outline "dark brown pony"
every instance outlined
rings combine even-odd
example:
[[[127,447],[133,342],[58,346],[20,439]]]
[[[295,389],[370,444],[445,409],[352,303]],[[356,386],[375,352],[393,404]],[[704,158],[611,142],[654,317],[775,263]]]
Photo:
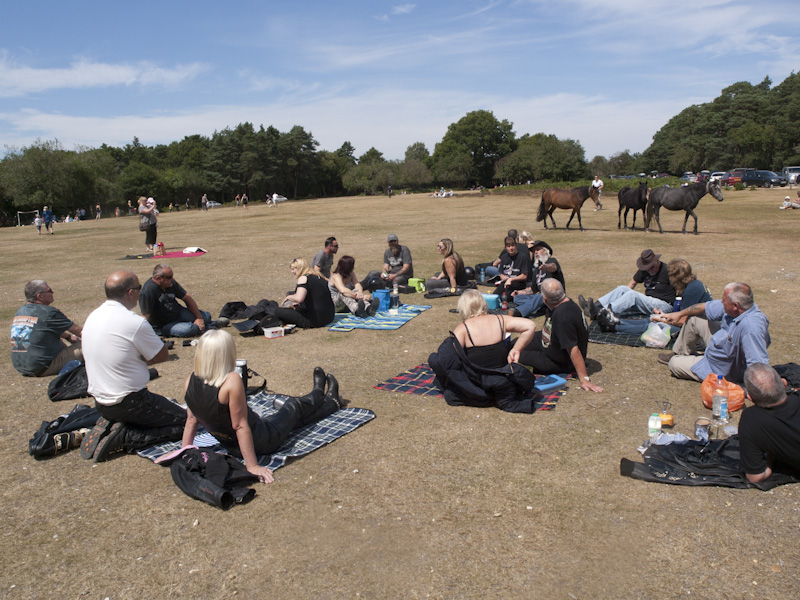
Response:
[[[553,218],[553,213],[556,208],[569,209],[573,211],[566,226],[567,230],[576,213],[577,213],[580,230],[583,231],[580,210],[585,201],[590,197],[595,203],[596,207],[601,207],[599,200],[599,190],[595,187],[580,187],[569,189],[549,188],[543,192],[540,206],[538,210],[537,221],[544,221],[545,229],[548,229],[546,217],[549,215],[551,221],[554,229],[557,227]]]

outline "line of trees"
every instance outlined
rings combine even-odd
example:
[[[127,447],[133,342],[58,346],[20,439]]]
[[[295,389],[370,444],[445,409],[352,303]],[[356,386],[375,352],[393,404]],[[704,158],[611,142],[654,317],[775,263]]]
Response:
[[[533,182],[581,181],[596,173],[602,176],[656,171],[676,174],[703,169],[726,170],[738,165],[777,169],[786,164],[800,164],[800,75],[793,74],[773,89],[769,77],[756,86],[743,81],[728,87],[713,102],[687,107],[654,135],[652,145],[642,153],[621,152],[609,157],[596,156],[587,163],[580,142],[541,133],[516,136],[511,121],[497,119],[490,110],[471,111],[450,126],[431,154],[421,141],[408,146],[403,160],[388,160],[374,147],[355,158],[353,145],[346,141],[335,151],[318,150],[319,143],[300,125],[284,133],[271,126],[255,128],[249,122],[215,132],[211,137],[193,135],[167,145],[145,146],[136,138],[122,148],[112,147],[64,149],[58,141],[38,141],[24,148],[9,147],[0,167],[0,218],[9,225],[15,211],[54,206],[58,215],[99,204],[105,208],[122,207],[142,194],[155,197],[160,204],[196,202],[203,193],[223,203],[244,192],[255,201],[275,192],[292,198],[381,193],[391,188],[417,191],[442,186],[459,188]]]

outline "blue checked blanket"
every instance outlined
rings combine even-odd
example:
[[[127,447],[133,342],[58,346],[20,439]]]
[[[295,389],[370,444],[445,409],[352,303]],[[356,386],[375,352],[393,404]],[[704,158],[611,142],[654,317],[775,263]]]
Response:
[[[374,317],[360,318],[350,313],[336,313],[333,325],[329,329],[329,331],[348,332],[354,329],[391,330],[397,329],[410,320],[422,312],[432,307],[429,305],[402,305],[398,311],[398,315],[391,315],[386,311],[380,311]]]
[[[376,416],[371,410],[347,407],[316,423],[294,431],[273,455],[259,456],[259,464],[273,470],[283,466],[288,458],[303,456],[354,430]],[[263,391],[248,398],[248,405],[261,417],[277,412],[272,403],[279,398],[287,398],[285,395]],[[168,442],[138,451],[139,455],[154,461],[161,456],[180,448],[181,442]],[[214,437],[200,428],[194,442],[197,447],[214,447],[214,451],[225,452]]]

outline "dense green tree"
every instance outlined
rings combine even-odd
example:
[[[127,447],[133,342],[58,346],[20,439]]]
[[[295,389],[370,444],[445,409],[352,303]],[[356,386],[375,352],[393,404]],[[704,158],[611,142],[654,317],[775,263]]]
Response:
[[[415,190],[419,190],[433,181],[433,177],[429,169],[422,160],[415,158],[409,158],[408,155],[400,167],[398,175],[399,179],[398,186],[405,187]]]
[[[119,180],[120,188],[125,199],[133,202],[141,196],[154,197],[159,207],[173,201],[175,197],[170,193],[170,189],[161,172],[155,168],[139,162],[131,162],[123,169]]]
[[[506,183],[521,183],[530,180],[569,181],[588,177],[588,170],[584,156],[584,150],[578,142],[569,139],[559,140],[556,136],[540,133],[532,136],[526,135],[520,138],[517,150],[497,162],[496,178]]]
[[[404,157],[406,161],[412,159],[420,162],[428,166],[430,159],[430,154],[427,148],[423,142],[416,142],[407,147]]]
[[[382,153],[372,146],[371,148],[358,158],[358,164],[379,163],[385,162],[385,160]]]
[[[491,186],[494,175],[496,162],[516,149],[516,142],[512,123],[506,120],[498,121],[492,112],[484,110],[469,112],[457,122],[450,125],[442,141],[436,145],[433,156],[434,174],[441,183],[451,183],[463,185],[469,180],[484,186]]]

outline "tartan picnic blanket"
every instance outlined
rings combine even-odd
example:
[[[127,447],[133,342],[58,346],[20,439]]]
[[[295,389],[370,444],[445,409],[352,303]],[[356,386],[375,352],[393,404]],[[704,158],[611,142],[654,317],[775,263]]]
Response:
[[[357,317],[351,313],[336,313],[333,324],[328,331],[347,332],[357,329],[388,330],[398,329],[407,322],[419,314],[431,308],[431,305],[414,305],[404,304],[398,310],[398,315],[391,315],[386,311],[380,311],[373,317],[363,318]]]
[[[434,384],[435,374],[426,362],[387,380],[374,386],[375,389],[442,398],[443,394]],[[554,410],[558,399],[566,392],[562,389],[539,395],[534,395],[534,411],[545,411]]]
[[[630,334],[611,332],[602,332],[597,321],[593,321],[588,328],[588,332],[589,336],[588,341],[593,343],[604,344],[621,345],[635,347],[647,347],[645,342],[641,340],[641,334]],[[673,347],[676,337],[672,337],[663,350],[669,350]]]
[[[318,422],[296,430],[288,437],[275,453],[259,457],[259,464],[272,470],[276,469],[284,465],[288,458],[303,456],[349,433],[374,418],[375,414],[371,410],[346,407]],[[277,412],[272,403],[279,398],[286,398],[287,396],[266,391],[262,391],[248,398],[248,405],[261,417]],[[138,451],[138,455],[153,461],[161,456],[180,448],[181,441],[160,444]],[[213,447],[214,451],[225,453],[224,449],[215,438],[200,427],[193,443],[199,447]]]

